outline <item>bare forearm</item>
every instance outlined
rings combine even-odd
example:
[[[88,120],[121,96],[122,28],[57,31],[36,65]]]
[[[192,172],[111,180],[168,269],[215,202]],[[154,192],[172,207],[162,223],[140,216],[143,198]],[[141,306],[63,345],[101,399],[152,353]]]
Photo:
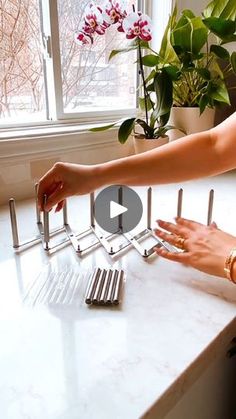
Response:
[[[216,174],[224,170],[221,166],[221,163],[217,153],[214,149],[211,136],[209,132],[191,135],[185,138],[182,138],[154,150],[138,155],[120,159],[99,165],[98,170],[98,176],[101,180],[102,185],[113,183],[131,185],[137,185],[158,184],[178,182]]]

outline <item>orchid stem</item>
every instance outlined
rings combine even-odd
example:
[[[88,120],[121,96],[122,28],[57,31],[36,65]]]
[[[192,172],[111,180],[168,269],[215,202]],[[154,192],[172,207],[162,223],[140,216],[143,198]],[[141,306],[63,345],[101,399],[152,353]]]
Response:
[[[145,78],[143,65],[142,60],[142,54],[141,50],[140,39],[138,39],[138,51],[139,57],[140,73],[142,80],[144,92],[144,99],[145,109],[146,121],[147,125],[149,123],[148,118],[148,109],[147,102],[148,94],[147,92]]]

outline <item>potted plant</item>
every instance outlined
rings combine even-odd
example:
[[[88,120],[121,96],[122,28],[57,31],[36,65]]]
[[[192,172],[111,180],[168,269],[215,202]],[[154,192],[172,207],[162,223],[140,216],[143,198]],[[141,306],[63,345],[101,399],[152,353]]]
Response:
[[[204,9],[202,17],[197,16],[190,10],[182,10],[181,17],[177,17],[177,7],[175,7],[167,25],[163,38],[159,55],[163,64],[169,64],[173,75],[173,106],[170,120],[174,125],[181,126],[188,133],[207,129],[213,126],[215,108],[224,104],[230,105],[227,81],[231,74],[236,72],[236,52],[230,54],[223,45],[236,40],[235,26],[236,8],[234,2],[227,0],[214,0]],[[225,63],[224,67],[219,67],[219,59],[223,59]]]
[[[94,35],[102,35],[108,30],[111,25],[116,24],[118,31],[122,32],[131,42],[126,48],[111,51],[109,61],[117,54],[125,53],[136,50],[137,52],[137,62],[139,66],[140,83],[139,90],[139,109],[144,115],[144,117],[140,116],[129,118],[123,121],[117,121],[111,124],[96,128],[92,128],[91,131],[101,131],[119,125],[118,138],[120,143],[124,144],[132,133],[134,134],[136,151],[144,151],[158,145],[160,145],[168,141],[167,132],[175,127],[168,124],[173,99],[172,82],[170,75],[165,66],[159,66],[159,57],[149,44],[152,38],[151,31],[152,31],[150,18],[146,15],[139,12],[132,11],[128,14],[117,1],[109,0],[109,5],[104,8],[91,3],[85,12],[83,23],[76,35],[76,40],[81,44],[85,44],[94,42]],[[144,143],[145,147],[142,144],[140,150],[140,144]]]

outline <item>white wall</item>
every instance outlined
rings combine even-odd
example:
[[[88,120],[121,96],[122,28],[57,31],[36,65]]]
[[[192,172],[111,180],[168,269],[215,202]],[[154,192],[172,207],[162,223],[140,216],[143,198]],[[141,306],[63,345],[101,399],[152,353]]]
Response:
[[[190,9],[195,13],[199,15],[201,14],[206,5],[210,3],[210,0],[177,0],[177,6],[179,10],[188,9]],[[174,3],[174,0],[173,1]]]

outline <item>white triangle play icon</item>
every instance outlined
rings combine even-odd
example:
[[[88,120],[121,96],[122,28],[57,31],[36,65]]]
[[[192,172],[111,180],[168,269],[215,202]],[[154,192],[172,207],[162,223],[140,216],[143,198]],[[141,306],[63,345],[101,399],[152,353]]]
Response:
[[[125,212],[129,209],[113,201],[110,201],[110,218],[112,218],[116,217]]]

